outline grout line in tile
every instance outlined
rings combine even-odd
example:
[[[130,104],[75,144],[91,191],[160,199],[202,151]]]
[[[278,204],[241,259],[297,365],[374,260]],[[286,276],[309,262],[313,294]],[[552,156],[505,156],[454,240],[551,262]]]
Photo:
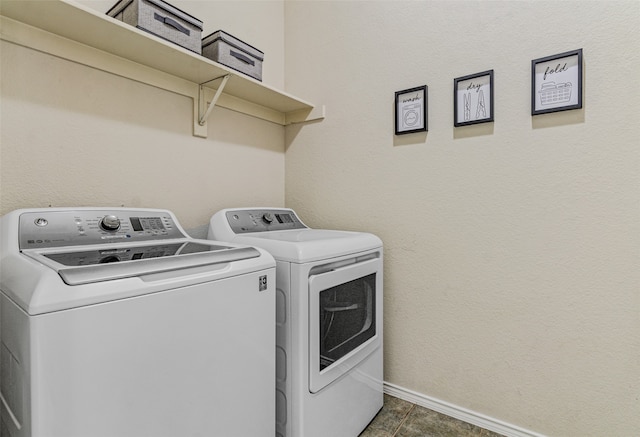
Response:
[[[406,421],[409,415],[413,410],[415,408],[415,404],[414,405],[413,403],[411,407],[405,415],[396,429],[393,434],[392,437],[396,437],[396,436],[399,432]]]

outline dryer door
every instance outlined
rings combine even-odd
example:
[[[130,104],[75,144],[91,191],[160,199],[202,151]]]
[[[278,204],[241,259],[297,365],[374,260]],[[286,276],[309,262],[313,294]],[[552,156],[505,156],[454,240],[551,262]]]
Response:
[[[309,375],[310,392],[315,393],[348,372],[372,352],[381,345],[382,319],[382,262],[379,257],[360,262],[353,260],[352,264],[309,277]]]

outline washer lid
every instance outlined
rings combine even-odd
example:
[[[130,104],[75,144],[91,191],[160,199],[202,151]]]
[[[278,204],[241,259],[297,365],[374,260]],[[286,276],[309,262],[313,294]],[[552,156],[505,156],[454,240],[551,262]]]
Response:
[[[197,284],[231,280],[236,277],[274,268],[274,258],[264,250],[208,240],[197,240],[190,238],[170,211],[138,208],[83,207],[79,208],[48,208],[15,210],[0,217],[0,294],[12,301],[29,315],[37,315],[126,299],[185,287]]]
[[[50,250],[24,250],[24,254],[55,270],[67,285],[77,285],[140,276],[148,274],[174,271],[190,268],[225,263],[259,257],[261,252],[251,247],[236,247],[222,246],[214,242],[190,240],[182,240],[170,242],[135,246],[121,245],[95,247],[71,250],[54,251]]]

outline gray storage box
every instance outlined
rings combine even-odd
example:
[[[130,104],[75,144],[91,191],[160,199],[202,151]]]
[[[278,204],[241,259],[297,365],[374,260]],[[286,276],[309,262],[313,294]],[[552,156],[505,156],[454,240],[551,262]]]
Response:
[[[221,30],[219,30],[202,39],[202,55],[212,60],[248,75],[262,82],[262,64],[264,57],[263,52],[248,44]]]
[[[108,11],[107,15],[172,42],[201,55],[201,47],[202,21],[192,16],[162,0],[121,0]]]

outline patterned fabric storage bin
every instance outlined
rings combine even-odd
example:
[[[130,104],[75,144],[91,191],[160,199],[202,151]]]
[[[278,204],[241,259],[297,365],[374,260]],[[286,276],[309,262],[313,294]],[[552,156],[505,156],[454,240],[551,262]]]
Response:
[[[107,13],[107,15],[172,42],[199,54],[202,52],[201,37],[203,25],[202,21],[194,17],[162,0],[120,0]]]
[[[248,44],[221,30],[219,30],[202,39],[202,55],[214,61],[236,70],[256,79],[262,82],[262,64],[264,57],[263,52]]]

